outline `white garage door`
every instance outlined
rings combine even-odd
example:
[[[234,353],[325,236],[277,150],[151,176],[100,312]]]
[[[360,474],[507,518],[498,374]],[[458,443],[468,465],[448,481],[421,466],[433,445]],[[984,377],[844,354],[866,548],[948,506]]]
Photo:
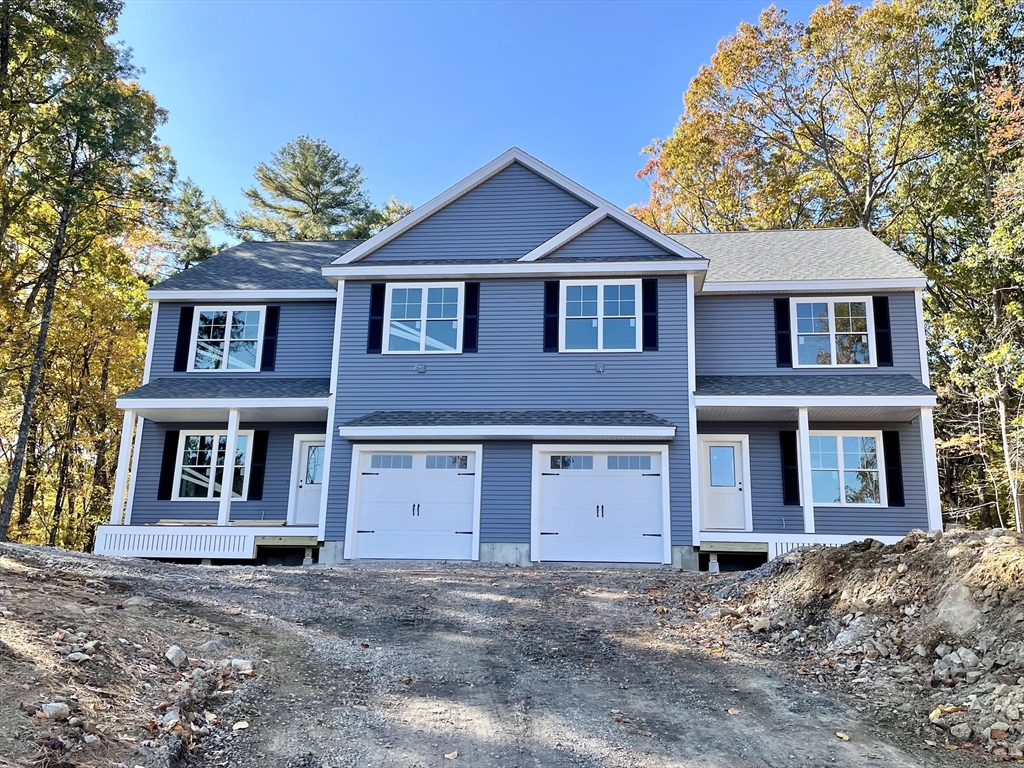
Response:
[[[663,503],[663,477],[660,453],[614,452],[590,452],[581,447],[570,452],[540,453],[539,551],[537,559],[548,561],[641,562],[662,563],[665,558],[665,529]]]
[[[474,513],[476,493],[476,454],[472,452],[412,452],[397,448],[376,452],[360,452],[354,558],[436,559],[474,559]]]

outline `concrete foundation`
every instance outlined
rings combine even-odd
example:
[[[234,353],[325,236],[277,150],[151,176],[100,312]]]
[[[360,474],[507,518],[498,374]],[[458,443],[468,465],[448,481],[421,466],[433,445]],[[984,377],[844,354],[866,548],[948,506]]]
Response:
[[[699,571],[699,553],[691,546],[672,546],[672,566],[677,569],[689,571]]]
[[[345,563],[344,556],[344,541],[326,541],[320,548],[318,562],[321,565],[341,565]]]
[[[480,561],[498,563],[513,564],[525,567],[533,565],[530,559],[530,545],[526,543],[480,543]]]

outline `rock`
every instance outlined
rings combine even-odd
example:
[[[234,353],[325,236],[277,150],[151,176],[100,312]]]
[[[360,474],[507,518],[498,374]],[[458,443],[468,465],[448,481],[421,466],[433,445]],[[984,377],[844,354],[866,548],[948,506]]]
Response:
[[[982,660],[978,656],[972,649],[963,647],[959,649],[957,653],[964,667],[968,669],[974,669],[980,666]]]
[[[851,606],[855,611],[862,613],[866,613],[871,610],[871,606],[867,602],[859,598],[852,601]]]
[[[968,741],[972,735],[973,731],[970,725],[966,723],[960,723],[950,728],[950,734],[955,738],[962,742]]]
[[[754,622],[751,626],[751,632],[757,633],[762,632],[766,632],[770,627],[770,620],[766,617],[761,617]]]
[[[236,659],[232,659],[230,665],[233,670],[241,672],[250,672],[254,670],[255,666],[254,662],[250,660]]]
[[[195,649],[196,653],[203,658],[213,658],[221,652],[230,648],[232,644],[228,640],[218,637],[210,640],[202,644]]]
[[[55,720],[65,720],[69,718],[71,713],[70,707],[65,703],[59,701],[54,703],[43,703],[40,708],[46,715],[48,719]]]
[[[914,650],[915,654],[922,658],[926,658],[930,655],[928,650],[923,644],[918,644]]]
[[[179,645],[172,645],[165,654],[165,658],[176,668],[179,668],[188,662],[188,657],[184,650]]]
[[[834,641],[834,645],[840,647],[850,647],[862,642],[872,635],[874,630],[871,620],[865,615],[852,619],[843,631],[839,632]]]
[[[240,721],[233,724],[232,729],[233,731],[237,731],[246,729],[249,727],[249,723],[245,721]]]
[[[86,734],[83,738],[85,744],[90,745],[95,744],[101,741],[100,736],[93,734]]]
[[[1014,704],[1010,704],[1005,707],[1004,712],[1008,719],[1015,721],[1020,719],[1020,708]]]
[[[718,613],[719,618],[737,617],[741,616],[739,612],[731,608],[727,607],[720,607]]]
[[[135,607],[146,608],[150,608],[155,605],[155,601],[150,598],[136,595],[125,600],[123,604],[125,608]]]
[[[979,681],[983,675],[983,672],[976,670],[971,670],[966,673],[965,679],[968,684],[973,684]]]
[[[66,617],[78,617],[85,616],[86,612],[84,607],[80,605],[71,603],[73,604],[66,604],[60,607],[58,611],[59,614]]]
[[[93,658],[86,653],[78,652],[73,652],[67,656],[67,660],[72,662],[79,663],[89,661]]]
[[[944,644],[939,644],[935,649],[935,655],[940,658],[943,658],[951,653],[952,653],[953,649],[949,646]]]

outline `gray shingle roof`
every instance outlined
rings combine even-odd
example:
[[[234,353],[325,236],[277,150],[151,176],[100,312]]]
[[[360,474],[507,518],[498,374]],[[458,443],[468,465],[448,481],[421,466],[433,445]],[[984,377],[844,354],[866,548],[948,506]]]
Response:
[[[359,240],[327,241],[247,242],[229,248],[203,262],[156,285],[154,289],[164,291],[222,290],[331,289],[332,285],[322,277],[321,269],[363,241]]]
[[[303,398],[328,397],[330,392],[330,378],[290,378],[262,376],[250,377],[230,377],[202,374],[187,376],[159,378],[120,396],[126,399],[238,399],[265,398]]]
[[[636,426],[653,427],[674,425],[670,422],[645,411],[596,411],[543,410],[539,411],[377,411],[348,422],[344,426],[356,427],[476,426],[579,426],[624,427]]]
[[[899,254],[861,227],[826,229],[780,230],[670,235],[674,240],[711,260],[705,283],[714,284],[735,282],[915,278],[923,278],[923,274]]]
[[[727,376],[696,376],[696,395],[701,396],[850,396],[857,397],[934,395],[933,391],[911,375],[903,374],[818,374],[807,371],[807,375]]]

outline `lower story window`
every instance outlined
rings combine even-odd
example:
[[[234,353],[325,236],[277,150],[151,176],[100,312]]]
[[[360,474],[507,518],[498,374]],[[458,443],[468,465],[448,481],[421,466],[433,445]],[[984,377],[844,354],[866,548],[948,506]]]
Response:
[[[176,499],[217,499],[221,498],[227,457],[227,432],[188,433],[182,432],[180,439],[175,483]],[[246,499],[249,471],[249,446],[253,432],[238,432],[235,454],[230,463],[234,468],[231,483],[231,498],[239,500]]]
[[[825,434],[817,433],[809,435],[813,499],[814,504],[827,505],[882,505],[884,496],[881,471],[881,442],[879,433],[853,433]]]

